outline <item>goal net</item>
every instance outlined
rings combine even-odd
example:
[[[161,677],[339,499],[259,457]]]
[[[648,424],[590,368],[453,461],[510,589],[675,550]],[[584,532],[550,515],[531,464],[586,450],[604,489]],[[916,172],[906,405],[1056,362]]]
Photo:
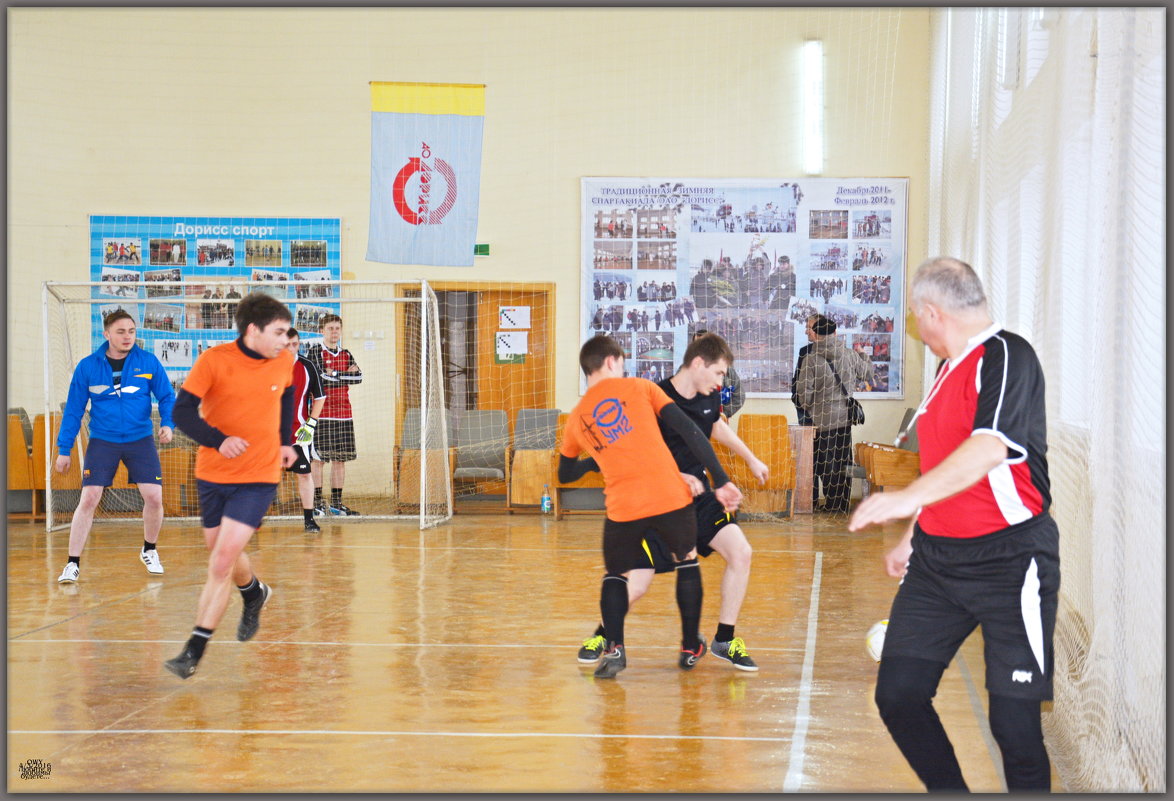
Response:
[[[46,523],[48,531],[68,526],[80,495],[82,460],[89,437],[88,406],[73,451],[73,465],[65,475],[53,471],[56,438],[75,365],[104,343],[102,319],[109,313],[124,308],[136,322],[137,345],[159,358],[176,393],[202,351],[237,338],[233,311],[241,296],[253,291],[267,292],[288,302],[304,356],[323,341],[322,321],[328,314],[342,317],[342,348],[348,349],[362,373],[362,381],[348,387],[356,446],[353,461],[321,463],[322,498],[328,505],[336,483],[343,492],[342,502],[358,516],[330,516],[333,522],[396,518],[418,518],[421,529],[438,524],[452,516],[451,430],[446,407],[437,295],[426,282],[336,281],[233,281],[129,282],[116,291],[101,283],[44,283],[45,418],[48,422],[42,448],[46,481]],[[178,430],[172,442],[160,445],[165,519],[199,520],[194,464],[197,444]],[[104,491],[95,522],[131,519],[142,513],[142,499],[121,465],[111,486]],[[285,472],[268,518],[302,519],[302,507],[294,474]],[[157,405],[152,414],[158,434],[159,420]]]

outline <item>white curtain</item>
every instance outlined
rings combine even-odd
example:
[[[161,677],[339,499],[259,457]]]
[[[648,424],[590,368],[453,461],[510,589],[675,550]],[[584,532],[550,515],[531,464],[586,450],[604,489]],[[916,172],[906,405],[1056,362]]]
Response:
[[[1044,711],[1048,745],[1062,783],[1068,791],[1165,791],[1165,733],[1165,10],[1116,8],[948,9],[935,15],[931,123],[930,255],[952,255],[971,263],[984,279],[995,319],[1035,344],[1046,374],[1053,510],[1061,531],[1063,579],[1056,635],[1055,702]]]

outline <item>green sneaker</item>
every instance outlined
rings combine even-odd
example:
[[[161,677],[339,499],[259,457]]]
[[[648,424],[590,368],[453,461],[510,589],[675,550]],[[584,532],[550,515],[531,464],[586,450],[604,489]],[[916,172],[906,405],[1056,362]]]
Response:
[[[711,645],[712,653],[716,656],[731,662],[737,669],[754,672],[758,670],[756,663],[749,657],[743,639],[736,637],[728,642],[720,642],[715,639]]]
[[[606,646],[606,641],[603,635],[594,635],[584,641],[578,653],[578,661],[583,664],[593,664],[597,662],[604,651]]]

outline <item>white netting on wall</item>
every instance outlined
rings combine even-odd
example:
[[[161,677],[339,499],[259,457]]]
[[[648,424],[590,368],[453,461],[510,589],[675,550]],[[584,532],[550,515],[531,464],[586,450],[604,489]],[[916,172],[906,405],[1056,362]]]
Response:
[[[1165,11],[1160,9],[1046,9],[953,9],[937,17],[932,117],[930,251],[970,261],[985,281],[994,318],[1034,343],[1048,380],[1047,396],[1053,511],[1060,528],[1063,578],[1056,634],[1055,701],[1043,716],[1048,746],[1064,790],[1164,792],[1166,786],[1165,679],[1165,260]]]

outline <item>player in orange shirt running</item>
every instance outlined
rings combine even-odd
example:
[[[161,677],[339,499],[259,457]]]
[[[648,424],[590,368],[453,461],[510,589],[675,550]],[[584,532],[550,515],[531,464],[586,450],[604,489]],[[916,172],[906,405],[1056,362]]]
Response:
[[[699,657],[705,648],[699,634],[702,599],[701,577],[696,558],[696,522],[692,507],[693,496],[701,490],[700,482],[689,482],[679,470],[661,434],[657,418],[679,434],[712,478],[716,498],[728,512],[738,508],[742,492],[728,479],[706,437],[662,389],[646,379],[625,378],[623,350],[615,340],[601,334],[587,341],[580,350],[580,364],[587,378],[587,391],[568,417],[560,450],[559,481],[569,483],[593,468],[602,471],[606,486],[606,516],[603,531],[603,550],[606,573],[602,582],[600,608],[609,643],[594,673],[597,678],[613,678],[627,666],[622,629],[628,607],[627,572],[638,560],[646,533],[658,535],[676,563],[678,604],[682,620],[682,652]],[[576,460],[583,451],[592,455],[588,460]]]
[[[229,600],[231,581],[240,590],[244,607],[236,638],[245,642],[257,632],[261,610],[272,591],[255,577],[244,549],[274,499],[282,468],[291,466],[297,457],[292,446],[284,444],[294,416],[293,356],[286,348],[291,315],[287,305],[268,295],[256,291],[239,302],[236,312],[239,339],[206,350],[197,360],[180,391],[174,414],[177,426],[200,445],[195,468],[205,540],[211,555],[206,583],[199,597],[195,629],[179,655],[163,664],[182,679],[193,675],[210,637],[223,616]]]

